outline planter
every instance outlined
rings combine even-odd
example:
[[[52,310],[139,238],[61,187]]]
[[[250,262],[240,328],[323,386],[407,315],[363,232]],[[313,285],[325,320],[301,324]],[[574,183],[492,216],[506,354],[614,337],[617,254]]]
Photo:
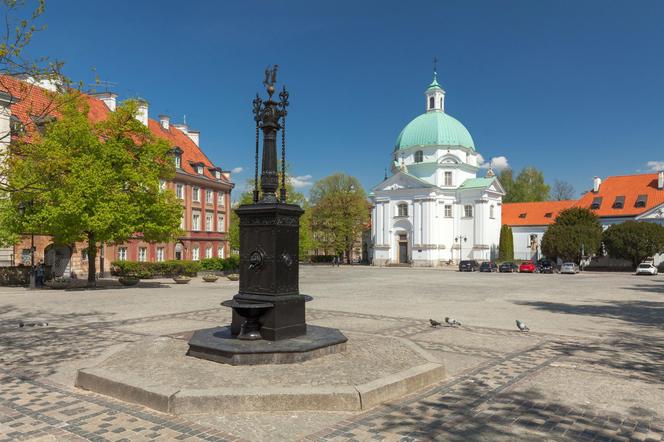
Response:
[[[177,276],[172,278],[175,283],[180,284],[186,284],[190,282],[191,280],[191,278],[186,276]]]
[[[218,276],[213,274],[206,274],[202,276],[203,281],[208,282],[210,283],[215,282],[218,280]]]
[[[131,276],[123,276],[118,279],[119,282],[124,286],[133,286],[137,285],[140,280],[139,278]]]
[[[70,281],[58,280],[50,280],[52,281],[47,281],[43,284],[46,286],[56,290],[62,290],[66,289],[70,287],[71,283]]]
[[[227,275],[227,278],[232,281],[238,281],[239,279],[239,274],[235,273]]]

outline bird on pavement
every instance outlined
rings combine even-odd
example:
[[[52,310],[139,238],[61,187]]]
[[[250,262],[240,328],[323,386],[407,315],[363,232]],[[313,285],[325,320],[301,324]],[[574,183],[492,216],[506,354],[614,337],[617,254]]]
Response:
[[[517,319],[516,321],[516,325],[518,329],[522,332],[526,332],[529,331],[529,327],[522,321]]]
[[[42,326],[46,326],[49,324],[45,322],[24,322],[21,320],[20,319],[18,326],[19,328],[28,327]]]
[[[456,320],[456,319],[448,317],[445,317],[445,322],[451,326],[453,327],[460,326],[461,326],[461,323]]]
[[[429,321],[431,325],[431,327],[433,327],[435,328],[442,325],[441,323],[433,319],[429,319]]]

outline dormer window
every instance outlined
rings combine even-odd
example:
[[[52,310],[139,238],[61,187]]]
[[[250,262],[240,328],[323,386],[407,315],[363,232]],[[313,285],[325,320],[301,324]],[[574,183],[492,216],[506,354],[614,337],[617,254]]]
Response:
[[[219,180],[220,178],[221,180],[221,172],[219,170],[215,170],[214,175],[215,175],[215,179]]]
[[[51,116],[37,117],[39,116],[33,116],[32,119],[38,132],[43,135],[45,132],[46,128],[48,124],[53,122],[56,120],[55,117]]]
[[[18,136],[23,134],[24,132],[24,125],[16,115],[11,115],[10,120],[10,132],[12,136]]]
[[[423,162],[423,152],[421,151],[416,151],[414,157],[414,159],[415,163],[419,163]]]
[[[640,208],[642,208],[646,207],[647,201],[647,195],[643,194],[641,195],[639,195],[636,202],[635,203],[635,207]]]
[[[553,216],[552,212],[548,212],[544,214],[545,218],[552,218],[552,214]]]
[[[615,200],[612,207],[615,209],[623,209],[624,205],[625,196],[617,196],[615,199]]]
[[[176,154],[174,158],[175,165],[176,169],[181,169],[181,156],[180,154]]]
[[[196,168],[198,174],[203,174],[203,167],[202,165],[198,165]]]
[[[596,210],[600,208],[602,201],[603,198],[601,197],[595,197],[592,202],[591,207],[592,210]]]
[[[519,216],[519,218],[524,219],[526,218],[527,214],[525,213],[520,213]]]

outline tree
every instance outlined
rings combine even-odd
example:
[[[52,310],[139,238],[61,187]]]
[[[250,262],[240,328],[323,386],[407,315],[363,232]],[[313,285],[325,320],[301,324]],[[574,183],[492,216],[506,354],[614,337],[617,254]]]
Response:
[[[563,260],[579,262],[584,255],[593,256],[599,250],[602,236],[602,226],[594,213],[587,209],[573,207],[560,212],[554,223],[549,227],[543,236],[541,246],[543,254],[552,259],[559,258]]]
[[[511,168],[505,168],[500,172],[499,176],[499,180],[504,189],[506,193],[505,197],[503,199],[504,202],[513,202],[511,199],[513,191],[514,183],[513,172]]]
[[[68,244],[86,239],[88,255],[88,283],[95,284],[97,247],[102,243],[120,243],[138,235],[148,242],[171,240],[178,234],[182,209],[173,192],[162,190],[160,180],[169,180],[175,173],[170,147],[166,141],[154,137],[146,127],[136,119],[137,103],[130,101],[117,108],[106,120],[96,123],[89,120],[87,101],[78,93],[60,98],[59,118],[46,126],[44,135],[34,132],[24,141],[11,143],[7,181],[19,190],[11,194],[10,203],[3,206],[2,219],[13,221],[2,225],[11,233],[40,232],[51,235],[55,243]],[[18,211],[19,204],[27,205],[27,209],[22,217]]]
[[[514,259],[513,233],[511,227],[507,225],[503,225],[500,232],[499,249],[499,259],[502,261],[510,261]]]
[[[499,179],[505,190],[506,194],[502,201],[507,202],[527,202],[544,201],[549,199],[549,186],[544,183],[544,177],[541,171],[533,167],[525,167],[513,181],[512,169],[504,169],[500,174]]]
[[[630,260],[635,267],[647,257],[660,253],[664,251],[664,228],[660,225],[650,222],[638,221],[626,221],[626,222],[610,226],[603,234],[603,242],[609,255],[616,258],[620,258]]]
[[[305,259],[311,249],[313,249],[311,229],[310,224],[311,216],[309,203],[303,193],[296,191],[292,184],[290,177],[286,173],[286,199],[288,204],[297,204],[305,210],[304,214],[300,218],[299,241],[299,251],[300,259]],[[239,251],[239,219],[234,210],[231,210],[230,226],[229,231],[229,239],[232,250]],[[236,208],[244,204],[251,204],[253,197],[254,180],[252,179],[247,181],[246,190],[241,194],[234,207]],[[280,180],[276,194],[280,195],[281,184]]]
[[[356,178],[342,173],[337,173],[320,180],[315,183],[310,192],[310,198],[313,205],[311,223],[315,238],[325,250],[332,250],[336,253],[345,253],[347,262],[350,263],[353,248],[361,238],[362,233],[369,221],[369,207],[364,190]]]
[[[574,199],[575,193],[573,186],[568,182],[556,179],[551,190],[551,196],[552,200],[562,201],[563,200],[569,200]]]

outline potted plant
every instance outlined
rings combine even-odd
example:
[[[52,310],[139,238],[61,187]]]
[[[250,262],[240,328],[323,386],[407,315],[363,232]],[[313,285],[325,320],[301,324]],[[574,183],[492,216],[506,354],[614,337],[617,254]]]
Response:
[[[208,282],[210,283],[215,282],[218,280],[218,276],[214,274],[210,273],[207,273],[202,276],[203,281]]]
[[[119,277],[118,281],[124,286],[132,286],[137,285],[140,280],[136,275],[124,275],[120,277]]]
[[[192,279],[188,276],[184,275],[178,275],[172,278],[176,284],[186,284],[190,282],[191,280]]]
[[[232,281],[238,281],[239,279],[239,274],[235,273],[232,273],[227,275],[227,278]]]
[[[53,289],[60,290],[68,288],[72,282],[70,278],[64,277],[57,277],[49,281],[47,281],[43,284]]]

